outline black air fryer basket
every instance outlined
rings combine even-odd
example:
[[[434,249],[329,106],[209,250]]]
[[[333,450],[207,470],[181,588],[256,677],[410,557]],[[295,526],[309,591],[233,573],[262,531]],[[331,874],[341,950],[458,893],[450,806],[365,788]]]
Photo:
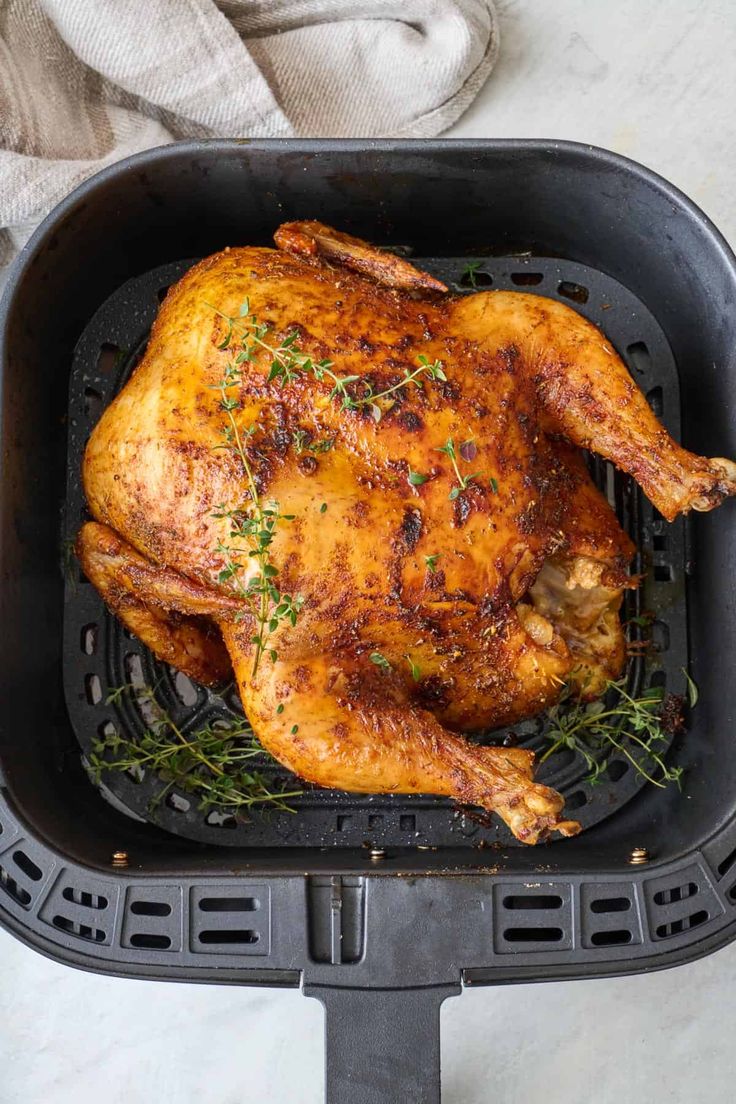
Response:
[[[85,514],[78,469],[89,430],[137,361],[164,291],[196,259],[231,244],[269,244],[279,222],[313,217],[375,242],[403,249],[462,292],[470,261],[479,287],[518,288],[567,301],[605,330],[663,422],[690,450],[736,457],[736,260],[706,217],[669,184],[632,162],[590,147],[537,141],[419,142],[230,141],[179,144],[137,155],[83,184],[47,218],[16,262],[0,310],[2,382],[2,709],[0,713],[0,922],[52,958],[99,972],[162,979],[302,987],[327,1006],[327,1099],[333,1104],[439,1100],[439,1004],[465,985],[623,974],[683,963],[723,945],[736,935],[736,755],[733,750],[736,626],[731,592],[736,556],[732,504],[667,525],[629,480],[597,460],[593,472],[637,543],[644,586],[628,598],[627,617],[653,610],[652,646],[629,664],[630,685],[681,692],[687,668],[700,689],[700,701],[667,751],[668,763],[684,768],[682,790],[645,786],[624,759],[613,759],[596,787],[572,753],[548,760],[539,777],[565,792],[568,808],[588,828],[581,836],[528,849],[501,827],[437,797],[353,795],[308,789],[296,802],[296,813],[236,818],[203,812],[175,791],[162,795],[156,778],[109,774],[97,789],[84,771],[85,756],[96,733],[144,731],[145,716],[134,695],[108,700],[108,690],[131,681],[155,685],[162,703],[185,731],[240,710],[233,687],[211,694],[160,664],[112,618],[67,552]],[[545,747],[541,724],[515,725],[514,738],[537,750]]]

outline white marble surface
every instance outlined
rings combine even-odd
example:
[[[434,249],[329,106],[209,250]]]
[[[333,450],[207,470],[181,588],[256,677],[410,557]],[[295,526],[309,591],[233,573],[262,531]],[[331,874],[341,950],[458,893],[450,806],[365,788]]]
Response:
[[[501,0],[503,43],[499,65],[477,102],[453,130],[455,137],[566,137],[611,148],[647,163],[687,191],[736,244],[736,133],[736,6],[727,0],[555,0]],[[226,1104],[265,1100],[272,1104],[319,1104],[323,1091],[321,1007],[296,993],[126,981],[87,975],[50,963],[0,932],[0,1104]],[[618,1104],[622,1101],[713,1103],[733,1098],[736,1058],[734,1045],[736,945],[703,961],[675,971],[635,978],[470,991],[446,1004],[442,1015],[445,1104],[517,1104],[541,1097],[547,1104]]]

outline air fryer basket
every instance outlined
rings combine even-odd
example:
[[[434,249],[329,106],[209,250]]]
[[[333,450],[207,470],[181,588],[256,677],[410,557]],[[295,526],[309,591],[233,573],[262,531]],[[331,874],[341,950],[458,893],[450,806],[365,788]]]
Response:
[[[295,816],[218,824],[174,801],[145,820],[155,783],[110,778],[106,801],[85,777],[80,754],[102,724],[140,725],[134,705],[105,704],[105,690],[127,680],[135,664],[184,724],[238,708],[233,694],[207,695],[161,667],[105,613],[93,589],[62,561],[83,514],[77,467],[89,429],[136,359],[164,288],[197,257],[236,242],[268,243],[276,226],[287,218],[316,217],[382,244],[407,246],[431,270],[456,283],[469,259],[480,261],[483,281],[566,299],[604,328],[668,427],[691,449],[713,455],[736,455],[732,384],[736,369],[736,261],[708,220],[675,189],[639,166],[604,151],[562,142],[237,142],[184,143],[135,156],[81,186],[49,216],[17,261],[0,308],[2,399],[1,601],[3,696],[0,724],[0,922],[54,958],[102,972],[247,984],[302,985],[327,1005],[328,1099],[335,1102],[439,1099],[438,1017],[440,1002],[466,984],[624,973],[683,962],[725,943],[736,934],[736,806],[731,725],[735,690],[729,669],[736,631],[729,592],[734,560],[732,506],[666,526],[630,481],[596,468],[639,548],[647,582],[628,610],[654,609],[654,653],[630,666],[633,683],[681,689],[686,666],[700,688],[700,703],[667,755],[685,770],[683,793],[638,786],[633,773],[613,768],[601,788],[591,791],[576,763],[564,763],[541,777],[561,787],[589,830],[575,839],[528,849],[436,798],[360,797],[315,791],[304,794]],[[537,727],[515,727],[530,746],[541,746]],[[646,848],[650,861],[631,865],[632,849]]]

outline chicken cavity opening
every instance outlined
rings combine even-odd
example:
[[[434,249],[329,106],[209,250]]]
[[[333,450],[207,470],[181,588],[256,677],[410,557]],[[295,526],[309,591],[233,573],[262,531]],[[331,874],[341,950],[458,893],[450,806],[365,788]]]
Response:
[[[516,609],[523,628],[538,645],[554,647],[556,640],[566,645],[577,664],[570,676],[590,693],[597,691],[606,678],[617,677],[623,665],[625,654],[624,634],[618,614],[623,590],[602,585],[601,580],[606,564],[585,556],[570,557],[551,557],[545,561],[534,583]]]

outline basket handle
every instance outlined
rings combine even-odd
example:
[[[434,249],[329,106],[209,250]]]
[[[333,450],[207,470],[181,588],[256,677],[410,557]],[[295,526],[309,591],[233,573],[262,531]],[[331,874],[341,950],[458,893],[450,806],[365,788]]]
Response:
[[[304,994],[319,999],[325,1007],[326,1077],[326,1104],[395,1104],[439,1104],[441,1095],[440,1074],[440,1006],[445,999],[460,992],[460,985],[449,984],[413,989],[361,989],[315,985],[305,985]]]

